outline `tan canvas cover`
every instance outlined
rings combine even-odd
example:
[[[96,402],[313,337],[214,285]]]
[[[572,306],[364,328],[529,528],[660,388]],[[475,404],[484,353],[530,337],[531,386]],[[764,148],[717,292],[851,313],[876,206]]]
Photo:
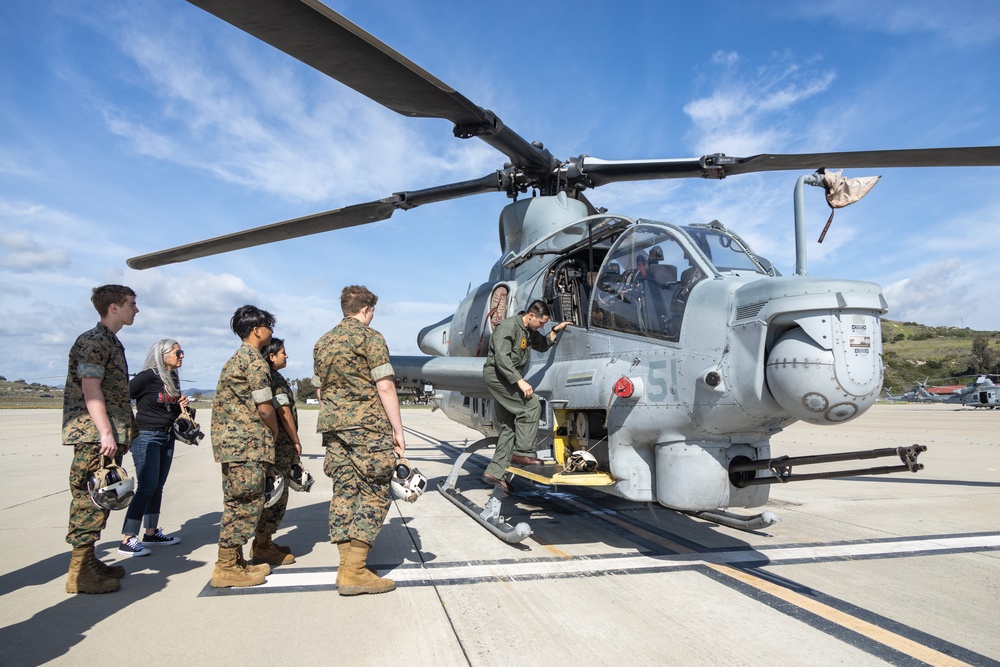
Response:
[[[827,201],[832,209],[842,208],[859,200],[865,196],[882,176],[851,178],[843,178],[842,171],[825,171],[823,175]]]
[[[817,242],[822,243],[833,219],[835,210],[854,203],[864,197],[882,176],[848,178],[842,177],[842,170],[839,171],[823,171],[824,187],[828,204],[831,209],[831,213]]]

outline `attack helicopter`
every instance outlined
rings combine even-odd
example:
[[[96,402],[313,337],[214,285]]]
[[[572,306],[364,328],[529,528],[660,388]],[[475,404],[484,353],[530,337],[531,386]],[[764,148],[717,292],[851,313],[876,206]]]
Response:
[[[861,416],[880,396],[883,377],[880,318],[888,309],[880,286],[870,282],[813,278],[808,275],[804,215],[804,186],[830,187],[823,173],[801,174],[794,185],[796,274],[783,276],[734,231],[716,221],[682,225],[613,212],[594,206],[584,193],[610,183],[662,179],[719,179],[756,172],[870,168],[1000,165],[1000,146],[736,156],[719,153],[686,158],[608,160],[587,155],[558,159],[540,141],[527,141],[486,110],[317,0],[188,0],[195,5],[402,115],[450,120],[456,138],[481,140],[507,157],[505,166],[478,178],[416,190],[147,254],[127,260],[130,268],[143,269],[388,219],[397,211],[472,195],[502,193],[512,200],[499,215],[499,257],[486,279],[470,290],[453,315],[418,332],[418,345],[427,356],[392,357],[398,384],[408,387],[434,386],[437,404],[451,418],[485,435],[461,454],[438,490],[501,539],[514,544],[532,533],[527,523],[511,526],[501,515],[503,496],[497,489],[482,508],[457,489],[460,470],[469,457],[496,442],[497,424],[481,373],[493,326],[540,298],[550,306],[553,321],[572,321],[550,353],[532,356],[525,376],[544,406],[537,452],[544,465],[509,467],[508,474],[543,484],[594,488],[634,502],[653,503],[739,529],[752,530],[774,523],[772,512],[743,516],[729,510],[764,506],[771,484],[852,475],[918,471],[921,446],[789,458],[771,456],[770,438],[796,421],[833,426]],[[805,465],[884,457],[899,459],[894,464],[874,468],[797,473]]]

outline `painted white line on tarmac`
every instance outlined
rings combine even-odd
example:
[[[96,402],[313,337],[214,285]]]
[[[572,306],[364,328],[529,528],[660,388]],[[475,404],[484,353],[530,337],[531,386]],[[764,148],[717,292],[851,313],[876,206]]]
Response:
[[[1000,548],[1000,534],[856,543],[807,547],[799,546],[726,551],[707,553],[654,556],[636,555],[619,556],[611,555],[564,559],[493,562],[417,567],[411,566],[379,571],[380,576],[387,576],[400,583],[442,585],[451,585],[495,579],[506,580],[589,576],[610,572],[623,573],[656,570],[663,571],[706,565],[758,563],[772,565],[794,562],[880,557]],[[329,587],[335,585],[336,568],[300,572],[281,570],[272,572],[265,583],[250,590],[282,588]]]

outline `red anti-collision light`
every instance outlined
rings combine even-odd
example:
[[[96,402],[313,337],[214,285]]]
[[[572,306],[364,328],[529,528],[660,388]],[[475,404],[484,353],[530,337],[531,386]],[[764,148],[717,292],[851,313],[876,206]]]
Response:
[[[632,382],[628,377],[622,376],[616,383],[613,390],[616,395],[621,398],[627,398],[632,396],[634,392],[634,387]]]

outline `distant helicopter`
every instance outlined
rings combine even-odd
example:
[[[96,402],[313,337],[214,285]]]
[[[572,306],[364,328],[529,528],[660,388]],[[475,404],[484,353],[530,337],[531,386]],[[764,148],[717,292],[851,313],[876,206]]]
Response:
[[[867,282],[810,278],[807,271],[803,186],[832,187],[821,172],[798,176],[795,188],[796,275],[783,276],[740,237],[717,221],[683,226],[605,211],[589,203],[584,191],[619,181],[686,178],[718,179],[752,172],[835,168],[1000,165],[1000,146],[733,157],[720,153],[689,158],[606,160],[585,155],[559,160],[539,142],[527,142],[496,117],[317,0],[189,0],[200,7],[404,116],[449,119],[458,138],[479,138],[508,157],[506,166],[479,178],[408,192],[128,259],[129,267],[142,269],[386,219],[398,210],[488,192],[502,192],[512,199],[499,216],[500,256],[485,281],[470,290],[453,315],[420,331],[417,342],[427,357],[393,357],[397,381],[408,388],[432,384],[445,415],[484,434],[460,456],[438,490],[497,536],[513,544],[532,532],[525,522],[512,527],[503,519],[499,490],[480,508],[456,488],[459,472],[470,455],[496,442],[493,406],[481,374],[492,328],[539,297],[551,307],[554,321],[573,321],[553,351],[533,357],[525,376],[543,402],[543,426],[536,450],[546,465],[508,468],[509,474],[544,484],[593,487],[635,502],[651,502],[738,529],[754,530],[777,520],[771,512],[744,517],[727,509],[765,505],[771,484],[810,479],[919,470],[922,446],[800,457],[770,457],[770,437],[798,420],[825,425],[841,424],[864,413],[880,395],[883,377],[880,316],[888,310],[880,286]],[[803,465],[880,457],[899,458],[896,466],[797,474],[792,470]]]
[[[919,388],[915,388],[898,395],[892,395],[892,387],[890,387],[885,389],[885,400],[892,402],[921,402],[925,400],[919,393]]]
[[[924,384],[919,384],[917,390],[921,399],[925,401],[941,403],[961,404],[969,407],[995,409],[1000,407],[1000,386],[996,385],[991,378],[997,376],[987,375],[979,375],[975,381],[965,386],[954,390],[951,394],[943,395],[929,392]]]

